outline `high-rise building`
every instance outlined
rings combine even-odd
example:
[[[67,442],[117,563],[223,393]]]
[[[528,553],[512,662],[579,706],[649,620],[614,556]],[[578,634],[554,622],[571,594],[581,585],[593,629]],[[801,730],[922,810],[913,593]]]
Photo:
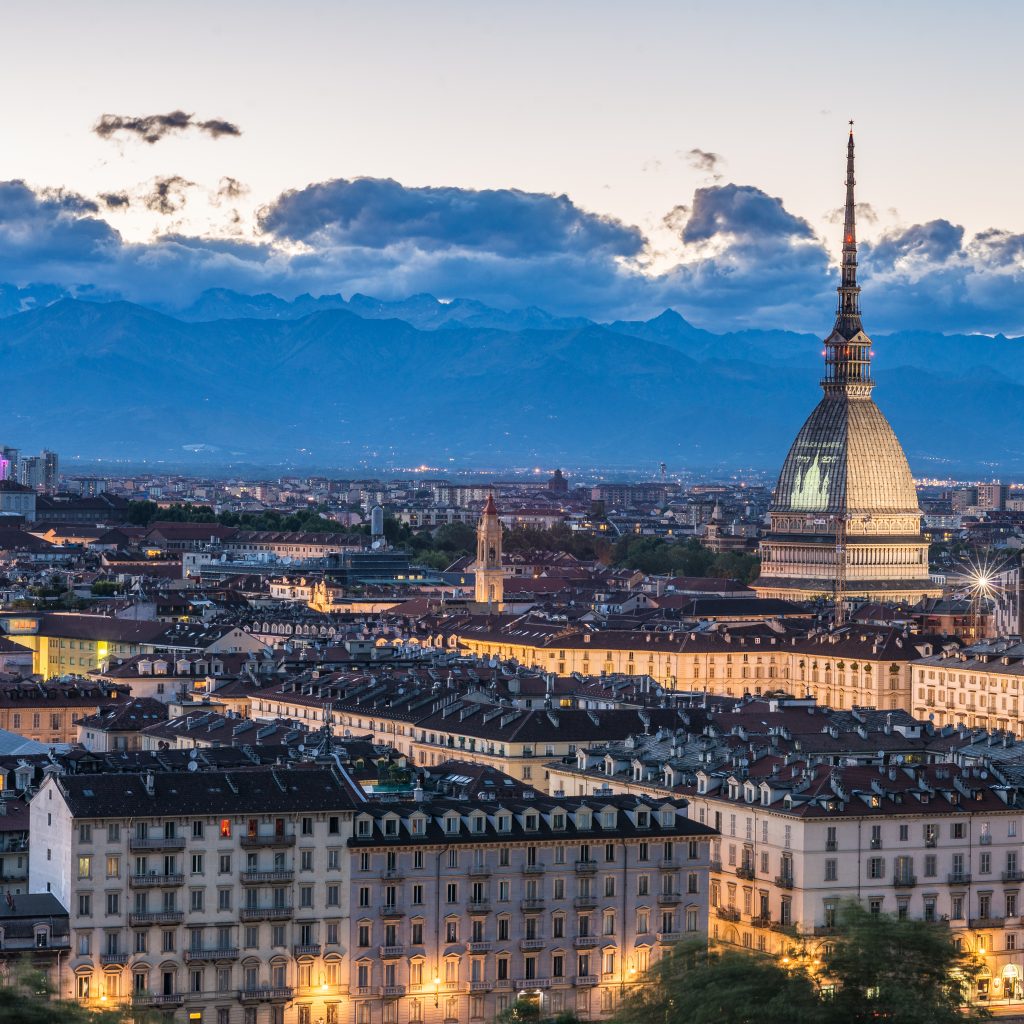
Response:
[[[977,506],[987,511],[1005,511],[1009,489],[1007,485],[999,482],[980,483],[977,489]]]
[[[854,190],[854,142],[852,128],[848,142],[845,219],[838,309],[835,326],[825,342],[825,375],[821,381],[824,396],[800,430],[783,464],[770,509],[770,530],[761,544],[762,574],[754,586],[760,596],[805,599],[834,593],[844,597],[886,601],[915,601],[924,596],[938,596],[940,591],[928,578],[928,543],[921,537],[921,515],[914,483],[904,451],[889,423],[873,401],[870,368],[872,342],[863,330],[859,301]]]
[[[488,496],[477,529],[477,557],[474,568],[475,580],[475,601],[500,610],[503,601],[502,526],[492,494]]]
[[[59,458],[57,453],[49,450],[44,449],[40,456],[42,464],[42,486],[45,491],[52,493],[56,491],[58,487],[59,471]]]
[[[7,446],[3,446],[2,450],[0,450],[0,480],[7,481],[17,482],[18,478],[19,449]]]

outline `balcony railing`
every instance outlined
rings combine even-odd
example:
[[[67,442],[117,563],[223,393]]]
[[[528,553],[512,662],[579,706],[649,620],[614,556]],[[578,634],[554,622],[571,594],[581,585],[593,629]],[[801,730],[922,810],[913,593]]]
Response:
[[[579,860],[575,862],[575,869],[577,873],[584,873],[588,874],[596,872],[598,866],[596,861],[588,860]]]
[[[286,848],[295,846],[296,838],[294,834],[275,834],[273,835],[243,835],[240,840],[242,848],[255,849]]]
[[[784,874],[782,875],[776,876],[775,883],[778,886],[782,888],[792,889],[794,886],[794,879],[792,875]]]
[[[599,899],[593,895],[582,895],[574,898],[574,907],[577,909],[592,909],[596,908]]]
[[[390,918],[401,917],[405,916],[405,910],[396,904],[385,904],[379,908],[379,913],[381,917]]]
[[[468,877],[479,878],[485,878],[491,875],[491,869],[486,865],[478,865],[474,864],[469,867],[468,872]]]
[[[738,878],[746,880],[754,880],[755,876],[755,872],[752,865],[741,865],[736,868],[735,872]]]
[[[131,887],[140,888],[167,886],[178,886],[184,884],[184,875],[179,873],[167,874],[149,873],[145,874],[134,874],[129,877],[129,883]]]
[[[682,940],[683,933],[679,932],[658,932],[656,935],[656,941],[661,944],[674,944]]]
[[[239,910],[241,921],[282,920],[292,917],[294,910],[292,906],[276,905],[257,907],[244,907]]]
[[[959,885],[965,885],[971,883],[971,874],[964,872],[953,872],[948,875],[948,884]]]
[[[524,952],[530,952],[542,950],[546,944],[546,940],[539,938],[525,939],[520,941],[520,950]]]
[[[1024,881],[1024,871],[1017,869],[1019,870],[1014,870],[1004,871],[1002,874],[1002,882],[1017,882]]]
[[[917,882],[916,876],[912,874],[900,874],[893,877],[893,886],[897,888],[908,888],[916,886]]]
[[[585,976],[578,976],[573,979],[573,985],[580,987],[584,987],[593,986],[598,984],[598,977],[594,975],[589,975]]]
[[[598,936],[591,936],[577,936],[574,940],[574,947],[577,949],[588,949],[596,947],[598,943]]]
[[[771,923],[771,918],[769,914],[765,914],[763,915],[758,915],[751,918],[751,924],[755,927],[770,927]]]
[[[991,833],[981,833],[978,838],[979,844],[982,845],[990,845],[992,842],[992,837]]]
[[[491,909],[491,903],[489,899],[481,899],[477,900],[470,900],[468,904],[468,909],[470,913],[478,914],[489,913]]]
[[[316,957],[320,955],[321,947],[320,943],[307,943],[294,946],[294,957],[311,956]]]
[[[129,850],[134,851],[173,850],[182,850],[185,846],[185,838],[180,836],[168,837],[156,837],[148,836],[144,838],[131,837],[129,841]]]
[[[976,930],[987,929],[1001,929],[1004,925],[1004,918],[986,917],[973,918],[969,920],[969,927]]]
[[[539,898],[529,898],[521,901],[521,910],[525,912],[536,911],[543,910],[545,903],[544,899]]]
[[[825,847],[826,852],[836,852],[838,849],[838,840],[826,840]]]
[[[221,960],[231,960],[239,958],[239,949],[235,947],[217,947],[208,949],[194,948],[185,950],[184,957],[186,962],[197,962]]]
[[[381,995],[385,998],[396,998],[404,996],[406,991],[406,985],[392,985],[390,986],[383,986],[381,989]]]
[[[716,910],[716,915],[718,919],[737,923],[740,919],[740,913],[738,909],[731,907],[718,907]]]
[[[667,906],[668,905],[676,905],[682,901],[682,894],[677,892],[662,892],[657,895],[657,901],[659,905]]]
[[[127,963],[130,957],[130,953],[108,953],[100,955],[100,961],[101,965],[123,965]]]
[[[184,911],[141,911],[129,913],[129,922],[131,926],[141,925],[164,924],[180,923],[184,918]]]
[[[140,993],[133,993],[131,1001],[133,1006],[177,1006],[182,1004],[185,998],[183,993],[158,994]]]
[[[494,986],[494,982],[487,980],[480,980],[476,981],[470,981],[469,986],[469,991],[472,993],[481,993],[490,991]]]
[[[871,837],[869,845],[870,845],[870,849],[875,850],[882,849],[883,847],[882,841],[880,837]]]
[[[547,978],[519,978],[514,980],[514,988],[521,990],[542,989],[550,987],[551,983],[551,979]]]
[[[523,864],[521,870],[523,874],[543,874],[545,871],[545,865],[541,864]]]
[[[468,945],[468,952],[471,954],[481,954],[491,952],[493,945],[491,941],[483,941],[473,942],[471,941]]]
[[[379,951],[381,957],[387,959],[400,958],[405,955],[405,945],[381,945]]]
[[[275,869],[277,870],[253,870],[241,872],[240,877],[241,884],[257,884],[290,883],[295,879],[293,870]]]
[[[293,998],[293,989],[289,986],[241,988],[238,994],[240,1002],[255,1002],[262,1001],[266,1002],[289,1001]]]
[[[720,872],[722,869],[722,862],[720,858],[712,858],[709,862],[709,870],[713,872]]]

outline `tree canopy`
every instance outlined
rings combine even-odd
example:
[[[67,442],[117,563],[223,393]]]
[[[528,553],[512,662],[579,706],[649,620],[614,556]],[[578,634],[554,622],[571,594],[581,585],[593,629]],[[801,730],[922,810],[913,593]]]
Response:
[[[990,1018],[987,1009],[963,1005],[971,995],[980,964],[957,949],[946,924],[900,919],[892,915],[871,914],[855,902],[842,906],[836,936],[809,946],[796,939],[784,958],[733,948],[681,945],[654,965],[646,980],[620,1008],[614,1024],[797,1024],[970,1024]]]

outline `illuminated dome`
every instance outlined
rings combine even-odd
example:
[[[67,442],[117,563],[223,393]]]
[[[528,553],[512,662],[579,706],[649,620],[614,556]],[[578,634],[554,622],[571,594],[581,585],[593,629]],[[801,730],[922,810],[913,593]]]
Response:
[[[803,425],[784,462],[770,508],[770,528],[761,543],[761,575],[753,585],[759,596],[804,599],[834,597],[837,623],[842,621],[847,598],[908,602],[942,594],[928,576],[928,546],[921,534],[921,518],[916,491],[904,452],[892,428],[871,397],[875,382],[870,378],[871,341],[862,327],[859,301],[854,192],[854,143],[851,129],[847,158],[847,189],[839,300],[835,326],[825,341],[825,375],[821,382],[824,396]]]
[[[916,490],[905,454],[890,424],[871,398],[852,397],[841,393],[824,397],[807,419],[790,449],[778,479],[772,510],[778,512],[848,513],[855,515],[892,514],[919,514]]]

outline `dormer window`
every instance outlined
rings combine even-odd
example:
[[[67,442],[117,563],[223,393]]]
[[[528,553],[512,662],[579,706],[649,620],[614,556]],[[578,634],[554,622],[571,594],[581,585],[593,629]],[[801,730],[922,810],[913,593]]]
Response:
[[[425,832],[425,820],[422,818],[413,818],[411,821],[411,830],[413,835],[423,835]]]
[[[615,811],[611,810],[602,812],[602,828],[614,828],[616,824],[617,815]]]
[[[539,826],[539,815],[535,812],[530,812],[525,815],[524,822],[524,828],[528,831],[536,831]]]
[[[485,819],[483,815],[478,815],[471,818],[471,828],[474,833],[483,833],[485,830]]]
[[[566,826],[566,821],[565,814],[557,811],[552,817],[552,826],[553,830],[560,831],[564,830]]]
[[[497,830],[500,832],[507,832],[511,830],[511,816],[506,814],[502,814],[497,817]]]
[[[459,828],[459,821],[458,817],[453,815],[454,816],[449,816],[444,819],[444,829],[447,834],[453,834],[458,832]]]
[[[370,836],[372,833],[372,821],[364,818],[358,821],[357,826],[357,834],[362,837]]]
[[[639,810],[637,813],[637,819],[636,823],[638,828],[648,828],[650,824],[650,813],[646,810]]]
[[[384,832],[386,836],[394,836],[398,835],[398,820],[394,818],[386,818],[384,824]]]

